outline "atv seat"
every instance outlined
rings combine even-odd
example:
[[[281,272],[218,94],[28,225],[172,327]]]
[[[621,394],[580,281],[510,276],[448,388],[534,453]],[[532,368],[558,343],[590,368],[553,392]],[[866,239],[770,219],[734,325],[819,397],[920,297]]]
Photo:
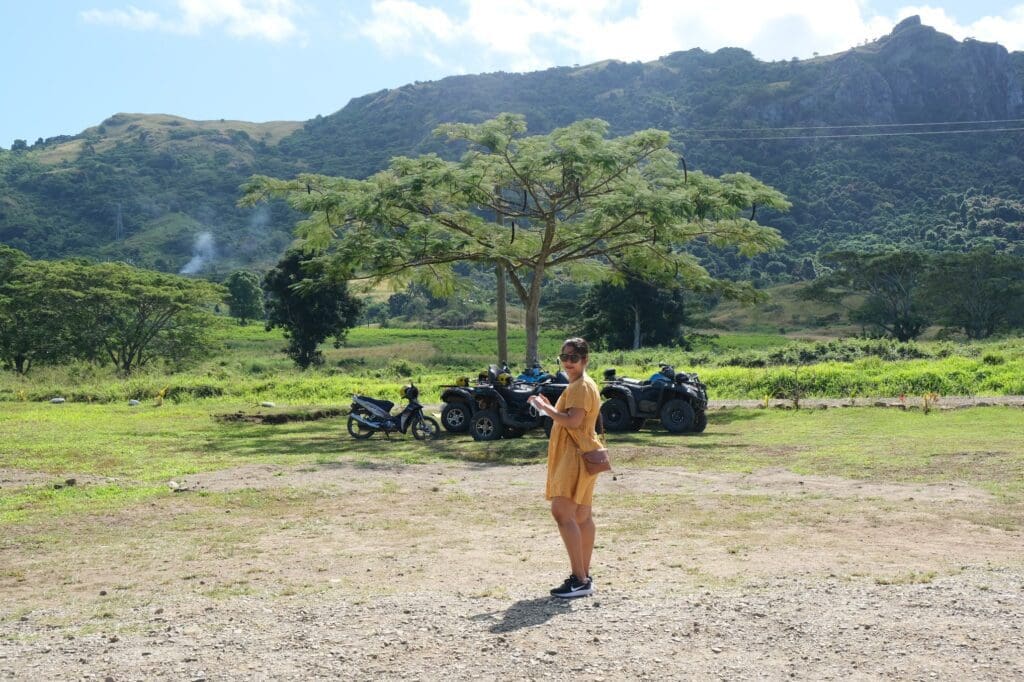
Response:
[[[532,395],[535,391],[535,387],[531,385],[513,384],[514,385],[499,387],[501,392],[510,397],[522,397]]]

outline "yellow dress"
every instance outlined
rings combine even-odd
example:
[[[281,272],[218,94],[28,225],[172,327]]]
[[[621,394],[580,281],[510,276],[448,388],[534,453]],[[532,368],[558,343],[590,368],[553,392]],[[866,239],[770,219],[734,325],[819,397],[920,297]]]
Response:
[[[593,491],[598,476],[588,474],[581,458],[581,453],[601,447],[595,429],[600,407],[600,394],[596,383],[585,372],[580,378],[570,383],[554,406],[558,412],[565,412],[574,407],[582,408],[586,413],[581,425],[574,429],[569,429],[556,423],[552,427],[548,448],[548,461],[546,499],[550,500],[554,497],[569,497],[578,505],[591,506]]]

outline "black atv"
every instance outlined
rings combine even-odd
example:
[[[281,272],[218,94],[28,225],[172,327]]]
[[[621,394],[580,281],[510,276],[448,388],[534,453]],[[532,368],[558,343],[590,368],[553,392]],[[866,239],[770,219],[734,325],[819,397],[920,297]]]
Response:
[[[568,377],[561,371],[549,380],[537,383],[516,382],[505,366],[490,365],[487,372],[480,374],[475,385],[470,386],[467,379],[461,379],[442,393],[442,399],[445,404],[442,410],[442,425],[451,432],[469,431],[475,440],[492,440],[521,437],[526,431],[542,426],[550,434],[551,420],[538,412],[528,404],[527,399],[535,393],[542,393],[554,404],[569,383]]]
[[[479,374],[475,384],[471,384],[469,377],[460,377],[455,384],[444,387],[441,397],[443,404],[441,419],[442,426],[449,432],[460,433],[468,431],[470,426],[470,422],[476,410],[477,404],[475,393],[477,388],[485,385],[490,386],[496,384],[500,375],[509,373],[506,365],[490,365],[487,370]]]
[[[601,407],[601,414],[607,431],[618,431],[639,430],[648,419],[659,419],[670,433],[699,433],[705,430],[707,423],[707,394],[706,387],[696,374],[677,373],[672,366],[662,363],[659,371],[646,381],[628,378],[616,378],[614,367],[604,371],[604,386],[600,394],[606,399]]]

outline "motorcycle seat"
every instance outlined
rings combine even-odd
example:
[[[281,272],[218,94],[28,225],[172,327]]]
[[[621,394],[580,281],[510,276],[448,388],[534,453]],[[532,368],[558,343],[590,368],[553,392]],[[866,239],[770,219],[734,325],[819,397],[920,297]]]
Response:
[[[394,406],[394,403],[390,401],[363,396],[357,396],[361,399],[365,401],[376,405],[385,411],[389,413]]]

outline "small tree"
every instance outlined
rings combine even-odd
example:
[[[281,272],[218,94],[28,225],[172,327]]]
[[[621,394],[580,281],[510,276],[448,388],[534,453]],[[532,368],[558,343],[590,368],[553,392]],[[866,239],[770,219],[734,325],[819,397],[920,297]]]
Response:
[[[926,297],[935,311],[937,321],[954,328],[961,328],[970,339],[986,339],[1002,327],[1024,324],[1024,258],[995,252],[990,246],[967,253],[947,253],[938,257],[925,280]]]
[[[206,281],[143,270],[121,263],[104,263],[83,268],[84,277],[82,312],[92,323],[94,332],[83,338],[93,337],[101,352],[126,375],[156,358],[180,362],[204,353],[208,348],[207,331],[210,327],[212,315],[208,309],[225,297],[225,289]]]
[[[790,206],[781,193],[742,173],[715,178],[680,168],[680,157],[669,149],[669,133],[652,129],[608,140],[605,121],[585,119],[545,135],[527,136],[524,116],[504,114],[484,123],[443,125],[434,132],[468,148],[460,162],[446,161],[435,155],[393,159],[389,168],[365,180],[307,175],[288,181],[258,176],[248,182],[241,204],[249,205],[270,197],[282,197],[309,217],[296,227],[307,248],[317,252],[334,243],[335,262],[346,277],[390,278],[415,277],[439,293],[452,291],[456,262],[500,265],[525,309],[526,362],[537,362],[541,291],[548,275],[561,270],[578,279],[602,280],[616,277],[616,268],[626,268],[656,282],[682,278],[692,290],[710,287],[716,282],[685,248],[692,240],[705,240],[716,246],[735,246],[746,256],[781,246],[780,234],[747,218],[757,206],[786,210]],[[754,296],[752,288],[722,282],[735,295]],[[498,225],[489,217],[501,215],[508,225]]]
[[[898,251],[878,253],[859,253],[846,251],[833,253],[825,257],[825,262],[833,266],[832,272],[817,279],[800,294],[806,299],[822,301],[842,306],[848,310],[850,320],[873,327],[901,341],[909,341],[920,335],[929,323],[930,317],[922,286],[928,267],[928,258],[922,253],[911,251]],[[858,303],[847,303],[855,299]]]
[[[211,317],[205,308],[223,297],[223,289],[207,282],[142,270],[120,263],[91,264],[83,261],[26,261],[12,269],[0,286],[0,357],[18,372],[26,372],[34,362],[57,362],[75,358],[96,362],[112,361],[125,375],[157,357],[177,362],[198,355],[208,347],[206,336]]]
[[[585,296],[582,307],[583,325],[579,332],[586,338],[608,349],[637,349],[644,346],[667,345],[678,345],[682,342],[681,327],[685,320],[683,289],[679,287],[660,287],[630,276],[624,285],[615,285],[607,282],[596,285]]]
[[[246,325],[252,319],[259,319],[263,317],[263,296],[259,277],[250,271],[235,271],[228,276],[224,283],[228,290],[228,303],[231,315],[238,319],[239,325]]]
[[[267,329],[282,328],[289,342],[286,352],[300,368],[306,369],[312,365],[322,364],[323,358],[318,346],[329,336],[334,336],[336,348],[342,343],[348,330],[358,324],[362,303],[351,297],[345,280],[332,278],[328,272],[323,259],[311,258],[296,250],[292,250],[264,277],[263,286],[266,295]]]
[[[77,351],[70,331],[73,321],[80,311],[76,305],[81,297],[73,277],[69,277],[67,264],[32,260],[12,249],[7,249],[6,253],[0,252],[0,361],[21,375],[28,372],[34,363],[58,362],[74,356]]]

